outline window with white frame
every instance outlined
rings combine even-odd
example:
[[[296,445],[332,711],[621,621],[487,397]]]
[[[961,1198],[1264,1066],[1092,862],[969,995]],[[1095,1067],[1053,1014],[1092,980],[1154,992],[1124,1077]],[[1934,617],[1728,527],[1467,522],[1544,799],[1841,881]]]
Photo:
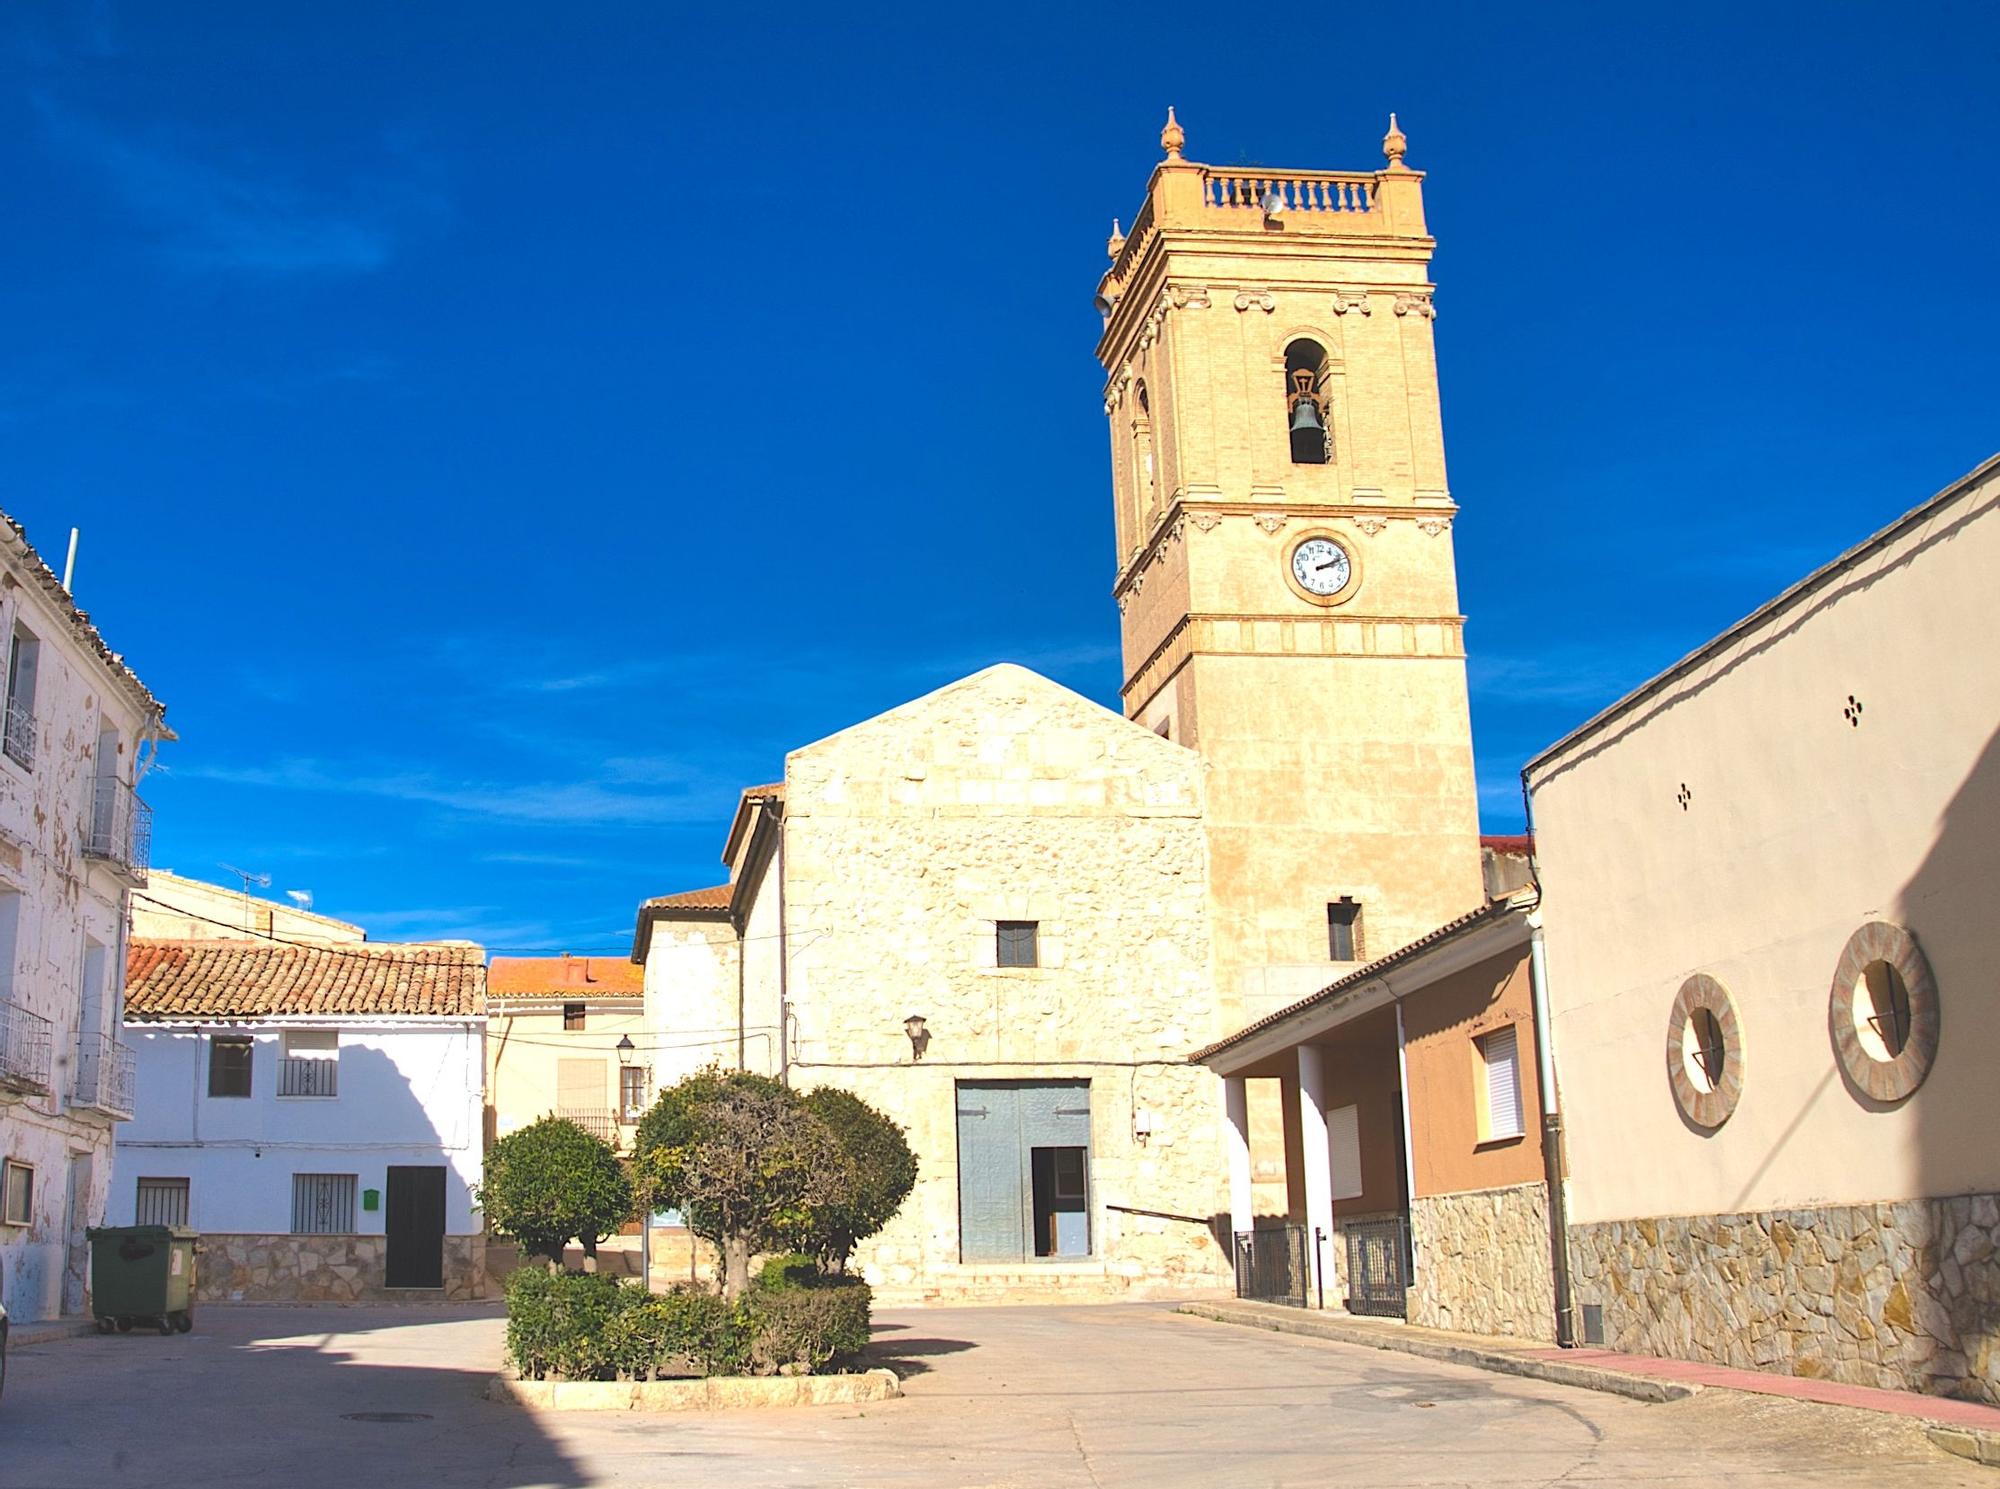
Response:
[[[142,1177],[137,1179],[134,1224],[142,1225],[186,1226],[189,1222],[190,1180],[185,1177]]]
[[[339,1048],[337,1032],[321,1030],[286,1030],[281,1037],[280,1081],[278,1094],[282,1097],[332,1097],[337,1095]]]
[[[8,1159],[0,1170],[0,1223],[16,1226],[30,1226],[33,1220],[33,1205],[34,1169],[28,1164]]]
[[[1509,1025],[1477,1038],[1475,1042],[1479,1053],[1483,1087],[1479,1141],[1487,1142],[1521,1138],[1524,1134],[1520,1087],[1517,1031],[1514,1025]]]
[[[299,1173],[293,1175],[292,1234],[348,1234],[354,1231],[357,1175]]]

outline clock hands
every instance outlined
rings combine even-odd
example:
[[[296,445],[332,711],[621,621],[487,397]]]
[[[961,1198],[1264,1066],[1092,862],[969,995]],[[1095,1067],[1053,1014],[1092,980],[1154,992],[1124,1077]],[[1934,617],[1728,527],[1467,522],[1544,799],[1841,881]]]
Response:
[[[1315,566],[1316,571],[1322,571],[1340,564],[1342,560],[1337,554],[1335,557],[1328,560]]]

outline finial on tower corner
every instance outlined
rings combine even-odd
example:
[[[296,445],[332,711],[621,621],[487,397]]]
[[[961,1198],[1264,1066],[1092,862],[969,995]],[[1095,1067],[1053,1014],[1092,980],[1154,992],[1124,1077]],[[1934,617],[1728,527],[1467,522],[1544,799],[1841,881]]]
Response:
[[[1402,162],[1407,148],[1407,138],[1399,128],[1395,113],[1391,112],[1388,131],[1383,140],[1383,151],[1388,163],[1388,168],[1394,170],[1407,169]]]
[[[1178,160],[1182,158],[1181,152],[1185,142],[1185,135],[1175,116],[1174,108],[1170,104],[1166,123],[1161,132],[1160,143],[1168,160]]]
[[[1126,236],[1122,231],[1119,219],[1114,218],[1112,230],[1106,245],[1108,257],[1115,262],[1118,258],[1126,242]]]

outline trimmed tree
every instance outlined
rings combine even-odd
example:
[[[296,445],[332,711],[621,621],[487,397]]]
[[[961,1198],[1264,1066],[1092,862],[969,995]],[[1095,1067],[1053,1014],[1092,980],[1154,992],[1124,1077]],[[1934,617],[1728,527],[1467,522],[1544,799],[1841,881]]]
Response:
[[[805,1095],[803,1104],[827,1126],[847,1161],[839,1194],[813,1210],[808,1247],[832,1270],[843,1275],[855,1243],[879,1232],[911,1193],[917,1176],[917,1163],[902,1126],[854,1094],[838,1087],[818,1087]]]
[[[579,1240],[586,1255],[594,1260],[598,1241],[618,1230],[634,1213],[632,1185],[612,1146],[569,1120],[551,1116],[497,1139],[485,1157],[483,1181],[475,1198],[495,1231],[517,1242],[525,1252],[560,1266],[568,1241]]]
[[[654,1208],[678,1209],[692,1232],[715,1245],[722,1259],[725,1297],[736,1299],[748,1286],[752,1254],[810,1242],[814,1209],[838,1198],[848,1164],[828,1128],[791,1089],[765,1076],[708,1068],[663,1091],[636,1129],[634,1166],[643,1200]]]

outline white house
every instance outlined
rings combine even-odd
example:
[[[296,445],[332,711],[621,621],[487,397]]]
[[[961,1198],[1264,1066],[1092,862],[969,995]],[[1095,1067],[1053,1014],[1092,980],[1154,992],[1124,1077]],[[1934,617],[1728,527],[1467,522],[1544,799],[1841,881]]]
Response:
[[[135,1118],[120,1136],[112,1223],[186,1223],[203,1233],[197,1296],[204,1299],[355,1300],[432,1290],[450,1298],[479,1297],[484,1286],[484,1236],[471,1196],[481,1174],[486,977],[480,948],[467,944],[298,944],[236,940],[135,940],[129,958],[125,1027],[137,1064]]]
[[[17,1321],[84,1311],[87,1281],[86,1227],[101,1221],[110,1177],[113,1126],[130,1115],[131,1052],[117,1040],[129,892],[145,882],[151,815],[133,788],[158,741],[171,738],[160,704],[105,642],[12,520],[0,515],[0,637],[7,651],[0,728],[0,1299]]]

